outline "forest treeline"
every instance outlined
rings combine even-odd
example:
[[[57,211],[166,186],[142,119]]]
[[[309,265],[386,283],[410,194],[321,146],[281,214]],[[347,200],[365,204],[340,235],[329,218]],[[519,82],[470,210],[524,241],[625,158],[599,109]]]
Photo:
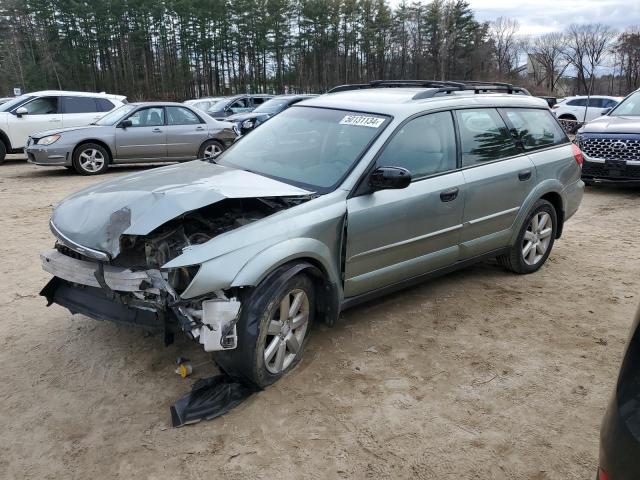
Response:
[[[578,26],[544,42],[518,35],[518,23],[502,17],[493,22],[478,22],[466,0],[438,0],[408,3],[404,1],[394,8],[385,0],[5,0],[0,4],[0,96],[8,94],[17,86],[26,91],[48,88],[111,92],[127,95],[129,99],[180,99],[243,92],[320,92],[339,84],[398,78],[503,80],[530,83],[536,91],[552,93],[569,80],[574,91],[590,88],[598,66],[618,55],[625,68],[613,69],[611,88],[620,90],[638,86],[640,36],[634,28],[621,34],[601,25]],[[529,79],[522,63],[533,57],[531,64]]]

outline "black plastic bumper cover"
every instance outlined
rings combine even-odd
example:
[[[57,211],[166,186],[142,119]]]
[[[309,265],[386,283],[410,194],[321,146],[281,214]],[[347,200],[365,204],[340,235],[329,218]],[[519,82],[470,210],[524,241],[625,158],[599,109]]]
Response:
[[[162,312],[143,309],[132,307],[110,297],[99,288],[84,286],[80,287],[54,276],[39,293],[46,298],[49,305],[55,303],[66,308],[73,314],[79,313],[97,320],[106,320],[144,328],[148,330],[164,330],[165,324]]]
[[[173,427],[179,427],[184,425],[198,422],[203,419],[210,420],[226,413],[242,402],[258,389],[250,386],[223,373],[223,374],[208,378],[198,380],[193,386],[191,392],[178,400],[170,409]]]

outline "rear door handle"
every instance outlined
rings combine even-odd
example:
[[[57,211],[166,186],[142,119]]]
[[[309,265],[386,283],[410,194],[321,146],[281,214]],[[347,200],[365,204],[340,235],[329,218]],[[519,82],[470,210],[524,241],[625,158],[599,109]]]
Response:
[[[520,181],[525,181],[530,179],[532,175],[532,171],[530,170],[526,170],[518,173],[518,177]]]
[[[202,126],[198,127],[195,129],[198,131],[204,131],[204,127],[200,127]]]
[[[151,131],[154,133],[160,133],[163,131],[159,128],[155,128]]]
[[[445,190],[440,193],[440,197],[442,202],[448,202],[452,201],[457,198],[459,191],[458,187],[455,187]]]

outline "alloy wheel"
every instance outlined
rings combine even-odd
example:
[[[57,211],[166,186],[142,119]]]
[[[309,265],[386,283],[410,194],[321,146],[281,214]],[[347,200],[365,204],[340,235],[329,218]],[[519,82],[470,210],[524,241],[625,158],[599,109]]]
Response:
[[[309,312],[310,306],[309,299],[304,290],[294,289],[286,294],[269,321],[264,351],[264,361],[266,369],[273,374],[280,374],[289,367],[300,353],[309,323]]]
[[[216,157],[222,153],[222,148],[218,145],[214,143],[209,145],[204,149],[204,150],[203,154],[204,158],[214,158]]]
[[[100,151],[96,149],[91,148],[83,151],[79,156],[79,161],[81,168],[87,172],[94,173],[100,170],[104,165],[105,161],[105,157]]]
[[[524,235],[522,247],[522,255],[525,263],[531,266],[536,265],[545,255],[549,247],[553,230],[552,220],[550,214],[541,210],[533,216]]]

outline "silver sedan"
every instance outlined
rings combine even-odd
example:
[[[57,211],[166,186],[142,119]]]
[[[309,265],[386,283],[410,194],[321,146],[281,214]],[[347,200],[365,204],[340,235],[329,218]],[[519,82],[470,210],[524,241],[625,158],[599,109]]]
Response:
[[[29,137],[25,151],[30,163],[47,166],[63,166],[74,169],[82,175],[93,175],[105,172],[109,165],[122,163],[169,162],[192,160],[198,158],[214,158],[232,144],[239,135],[235,124],[215,120],[197,109],[181,104],[148,102],[144,103],[127,104],[109,113],[90,126],[53,130],[40,132]]]

